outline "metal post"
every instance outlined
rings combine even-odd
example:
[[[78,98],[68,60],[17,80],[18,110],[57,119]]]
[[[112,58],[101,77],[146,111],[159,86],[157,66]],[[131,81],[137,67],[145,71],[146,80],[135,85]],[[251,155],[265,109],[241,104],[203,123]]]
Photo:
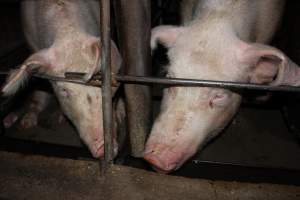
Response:
[[[118,24],[119,39],[123,60],[123,73],[127,75],[147,76],[151,75],[151,55],[150,44],[151,22],[151,0],[116,0],[115,6],[117,14],[116,17]],[[147,134],[150,132],[151,119],[152,115],[151,108],[152,105],[151,100],[151,88],[147,85],[125,84],[124,87],[125,91],[127,123],[131,148],[131,155],[135,157],[143,157],[145,143]]]
[[[113,156],[114,158],[113,151],[113,126],[112,119],[113,121],[112,112],[112,103],[111,80],[111,53],[110,30],[110,0],[100,0],[100,29],[101,37],[102,57],[101,61],[102,79],[102,101],[103,117],[104,139],[104,151],[105,149],[104,158],[104,166],[105,168],[109,165],[113,163]]]

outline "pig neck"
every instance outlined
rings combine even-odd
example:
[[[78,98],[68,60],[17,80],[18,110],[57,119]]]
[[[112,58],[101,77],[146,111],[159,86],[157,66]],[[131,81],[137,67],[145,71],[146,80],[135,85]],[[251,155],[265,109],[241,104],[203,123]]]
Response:
[[[47,43],[50,44],[63,42],[62,43],[66,42],[71,43],[79,42],[84,40],[91,36],[96,37],[99,35],[98,21],[94,19],[93,13],[87,2],[75,0],[71,1],[63,0],[52,1],[48,0],[49,1],[45,1],[45,10],[42,12],[45,12],[45,18],[41,20],[47,25],[47,31],[45,37],[46,40],[52,40]]]
[[[83,40],[92,35],[89,34],[80,23],[76,22],[73,21],[77,19],[68,18],[67,19],[63,19],[63,21],[57,24],[55,24],[55,42],[68,41],[71,43],[80,42],[78,41]]]
[[[202,26],[202,29],[210,26],[219,29],[224,29],[224,31],[230,31],[235,34],[235,36],[244,41],[249,42],[254,42],[267,43],[270,36],[265,38],[261,38],[260,35],[261,33],[257,32],[258,21],[261,20],[259,16],[259,11],[256,7],[251,4],[255,5],[258,3],[255,1],[251,1],[221,0],[204,0],[199,2],[196,6],[195,11],[191,20],[183,22],[188,25],[198,24]],[[182,14],[185,15],[185,13]]]

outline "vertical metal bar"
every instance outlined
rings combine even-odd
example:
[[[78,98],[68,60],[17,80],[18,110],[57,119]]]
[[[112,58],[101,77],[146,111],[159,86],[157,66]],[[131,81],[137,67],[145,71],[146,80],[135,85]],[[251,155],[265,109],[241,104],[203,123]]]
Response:
[[[111,80],[111,53],[110,30],[110,0],[100,0],[100,26],[102,53],[101,65],[101,69],[103,74],[102,79],[102,101],[103,117],[104,139],[104,151],[105,149],[104,158],[104,168],[113,163],[113,156],[114,158],[113,151],[113,126],[112,119],[113,121],[112,112],[112,103]]]
[[[124,72],[126,75],[151,76],[151,55],[150,44],[151,22],[151,0],[117,0],[117,17],[120,43],[123,59]],[[126,110],[128,122],[127,123],[129,132],[129,136],[131,148],[131,155],[135,157],[143,157],[145,143],[147,134],[150,132],[150,124],[152,115],[151,110],[151,88],[145,85],[125,84]]]

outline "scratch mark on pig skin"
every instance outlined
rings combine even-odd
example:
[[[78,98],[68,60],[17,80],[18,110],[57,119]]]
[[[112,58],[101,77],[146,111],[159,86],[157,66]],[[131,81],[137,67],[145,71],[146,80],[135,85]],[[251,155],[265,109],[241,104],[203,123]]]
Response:
[[[87,100],[90,105],[92,103],[92,99],[90,95],[87,95]]]
[[[212,110],[213,106],[213,103],[211,99],[209,102],[209,106]]]

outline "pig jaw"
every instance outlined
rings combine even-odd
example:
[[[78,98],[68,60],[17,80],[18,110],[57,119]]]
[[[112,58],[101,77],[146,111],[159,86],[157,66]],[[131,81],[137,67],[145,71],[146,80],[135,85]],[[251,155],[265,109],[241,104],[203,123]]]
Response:
[[[155,122],[149,138],[147,142],[144,157],[144,159],[153,165],[155,170],[166,173],[176,170],[186,161],[194,155],[200,147],[201,147],[210,139],[216,136],[227,124],[232,118],[236,112],[240,104],[241,97],[235,93],[231,93],[230,97],[227,101],[231,104],[222,105],[221,107],[211,107],[209,99],[207,100],[200,101],[200,106],[191,99],[191,96],[182,99],[183,94],[177,94],[181,95],[179,100],[177,95],[171,98],[165,92],[165,94],[162,106],[162,112]],[[201,89],[196,89],[200,93],[194,92],[192,96],[205,96],[205,94],[200,94],[206,91]]]

